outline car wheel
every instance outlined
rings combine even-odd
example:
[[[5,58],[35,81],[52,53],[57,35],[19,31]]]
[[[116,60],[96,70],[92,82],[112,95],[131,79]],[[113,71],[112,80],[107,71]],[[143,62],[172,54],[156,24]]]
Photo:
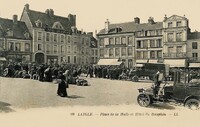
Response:
[[[200,104],[199,100],[195,99],[188,99],[185,104],[185,108],[186,107],[192,110],[198,110],[200,108]]]
[[[151,103],[151,99],[149,95],[145,94],[139,94],[137,98],[137,101],[140,106],[144,107],[148,107]]]
[[[134,82],[138,82],[139,80],[138,76],[133,76],[132,81]]]

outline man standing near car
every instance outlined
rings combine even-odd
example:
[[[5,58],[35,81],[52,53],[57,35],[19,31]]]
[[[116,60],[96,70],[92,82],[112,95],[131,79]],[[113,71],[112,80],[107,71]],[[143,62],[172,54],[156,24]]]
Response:
[[[154,75],[153,81],[154,79],[154,85],[153,90],[154,96],[158,96],[158,93],[159,89],[162,79],[162,73],[161,75],[160,71],[156,71],[158,72]]]

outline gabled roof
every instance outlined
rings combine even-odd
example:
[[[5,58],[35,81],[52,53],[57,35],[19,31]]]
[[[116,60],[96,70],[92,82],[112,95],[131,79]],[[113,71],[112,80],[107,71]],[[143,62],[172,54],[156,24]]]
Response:
[[[14,35],[9,37],[8,35],[9,38],[22,39],[26,39],[30,40],[31,38],[30,34],[27,27],[26,26],[25,22],[17,21],[17,23],[14,23],[13,20],[9,19],[0,18],[0,30],[1,28],[0,33],[0,37],[4,37],[3,36],[2,30],[6,32],[7,33],[8,31],[12,31],[13,34]],[[25,37],[25,33],[29,33],[29,38],[27,38]]]
[[[200,39],[200,32],[192,32],[188,34],[188,39]]]
[[[117,33],[114,30],[114,29],[119,28],[122,30],[118,33],[127,33],[139,31],[146,30],[151,30],[162,29],[163,27],[163,23],[161,22],[156,22],[152,24],[148,23],[137,24],[134,22],[125,22],[127,23],[111,24],[109,26],[109,33],[107,34]],[[105,34],[105,29],[102,29],[98,34],[98,35]]]
[[[50,15],[45,13],[32,10],[28,10],[28,15],[30,20],[33,27],[37,27],[35,23],[38,19],[39,20],[42,22],[42,27],[44,28],[49,27],[47,28],[52,28],[53,24],[56,22],[60,22],[61,24],[64,28],[64,30],[69,31],[71,31],[71,27],[70,22],[68,18],[54,15]]]

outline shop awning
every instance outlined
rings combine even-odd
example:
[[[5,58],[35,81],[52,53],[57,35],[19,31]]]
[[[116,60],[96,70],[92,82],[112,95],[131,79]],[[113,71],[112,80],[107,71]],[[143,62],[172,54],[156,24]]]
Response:
[[[100,59],[98,63],[96,64],[99,65],[119,65],[123,62],[119,61],[117,60],[119,59]]]
[[[167,64],[171,67],[185,67],[186,65],[186,60],[184,59],[166,59],[165,61],[164,59],[164,64]]]
[[[145,65],[141,63],[142,64],[137,63],[135,66],[136,67],[143,67]]]
[[[0,57],[0,61],[6,61],[6,58],[4,57]]]
[[[194,68],[200,68],[200,63],[189,63],[189,67]]]

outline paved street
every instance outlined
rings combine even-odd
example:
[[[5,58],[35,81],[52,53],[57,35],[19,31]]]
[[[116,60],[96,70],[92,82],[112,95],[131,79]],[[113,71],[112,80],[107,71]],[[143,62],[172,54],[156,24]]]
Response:
[[[57,84],[50,83],[46,82],[40,82],[36,80],[25,79],[9,78],[4,78],[0,77],[0,110],[5,111],[3,112],[8,112],[13,110],[12,108],[16,109],[21,109],[40,108],[47,107],[70,106],[99,106],[122,105],[138,105],[136,100],[138,93],[138,88],[144,87],[148,87],[152,84],[149,82],[137,82],[113,80],[93,78],[87,78],[88,82],[89,82],[89,86],[82,86],[70,85],[69,89],[67,89],[69,97],[67,98],[58,97],[56,93],[57,89]],[[156,107],[159,108],[174,109],[174,107],[158,106]]]

